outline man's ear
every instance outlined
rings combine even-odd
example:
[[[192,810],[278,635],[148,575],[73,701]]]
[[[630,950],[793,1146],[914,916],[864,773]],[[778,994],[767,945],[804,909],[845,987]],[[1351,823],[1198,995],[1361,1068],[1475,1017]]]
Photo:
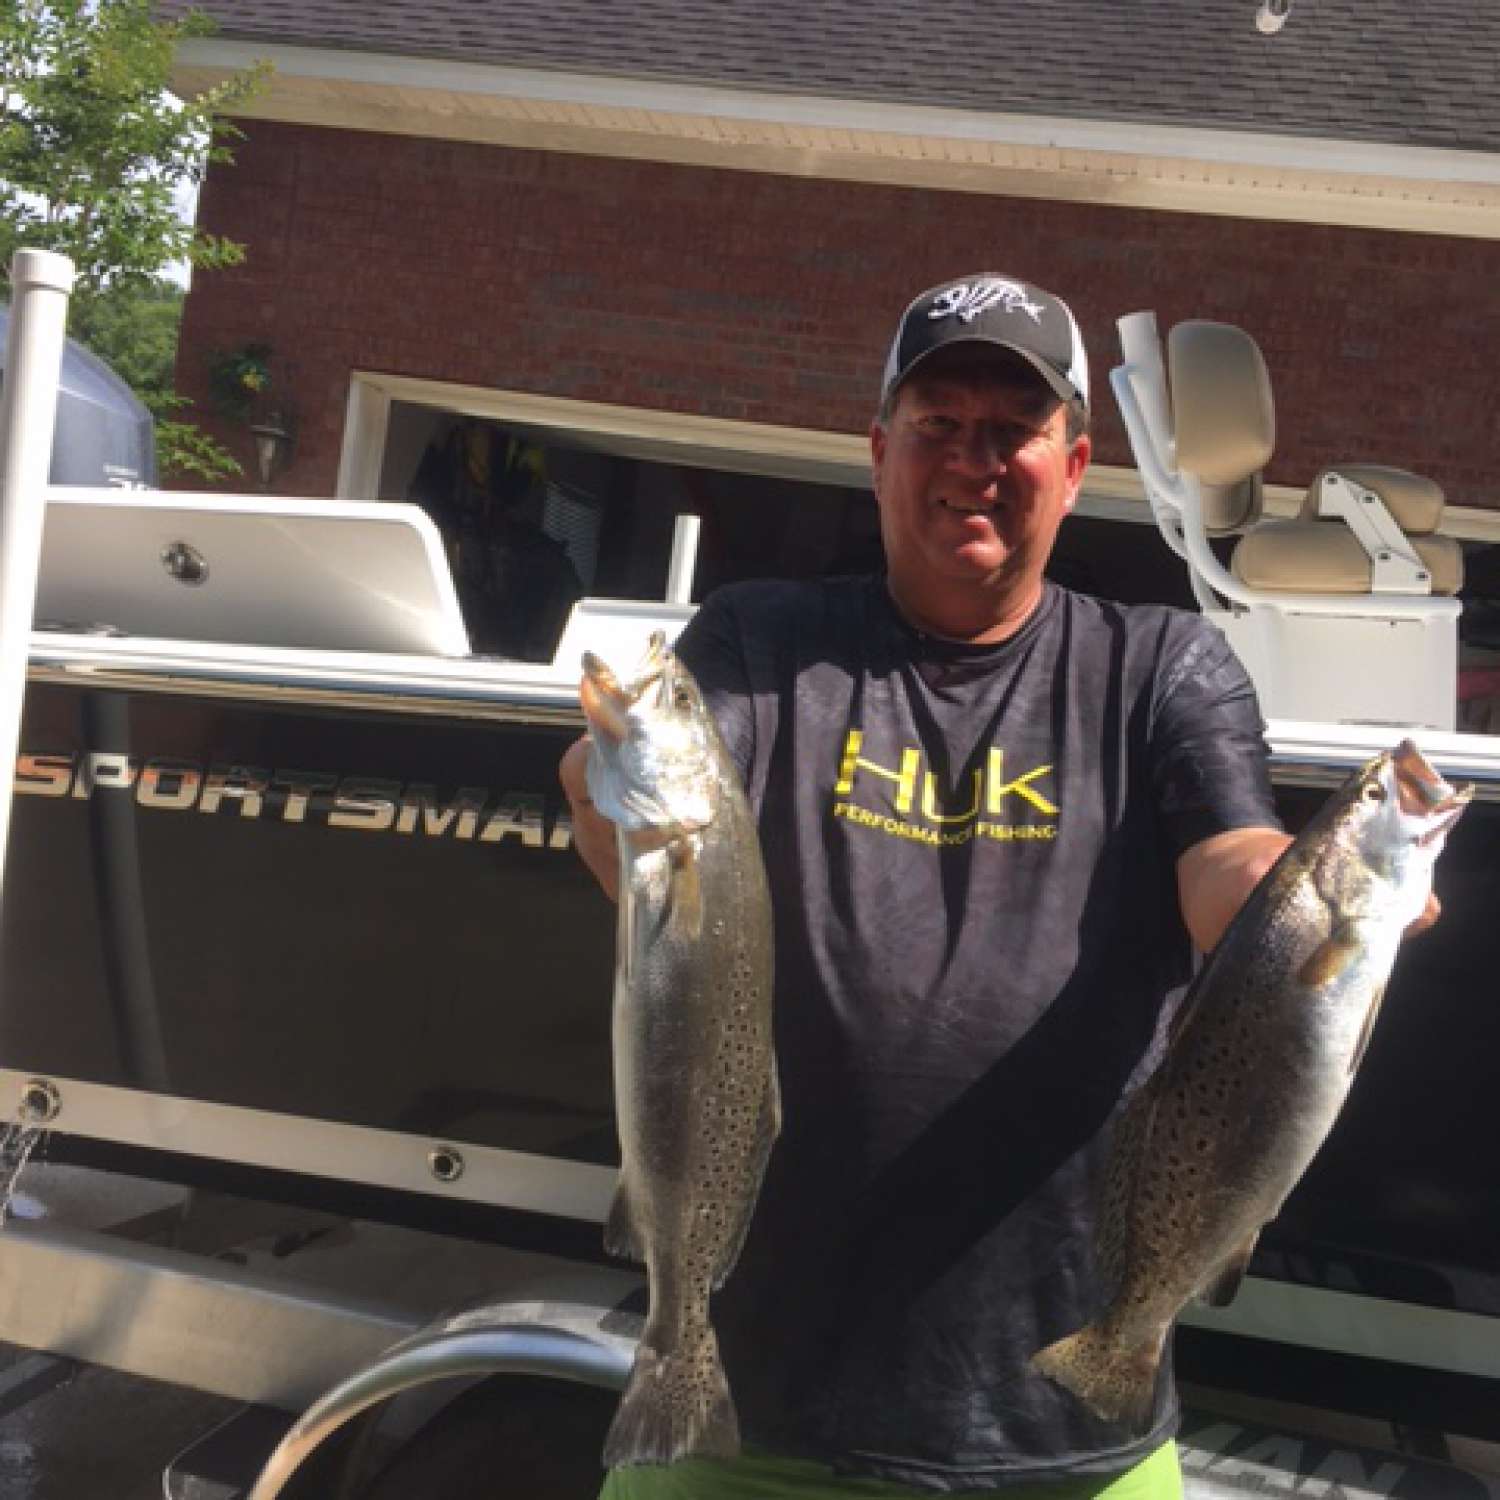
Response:
[[[872,487],[878,499],[883,458],[887,443],[887,433],[877,418],[870,426],[871,470]]]
[[[1092,447],[1090,435],[1086,433],[1079,436],[1070,446],[1067,458],[1066,482],[1067,488],[1065,508],[1070,513],[1077,503],[1086,470],[1091,457]]]

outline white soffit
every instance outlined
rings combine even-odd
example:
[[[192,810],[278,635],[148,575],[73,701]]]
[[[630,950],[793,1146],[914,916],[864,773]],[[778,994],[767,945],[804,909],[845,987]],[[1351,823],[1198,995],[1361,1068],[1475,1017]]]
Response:
[[[205,39],[182,44],[173,76],[176,90],[189,95],[262,58],[274,65],[270,82],[240,113],[285,122],[804,176],[1198,213],[1500,238],[1500,154],[1139,123],[1007,114],[819,97],[339,50]]]
[[[587,434],[597,446],[629,457],[858,488],[868,488],[870,459],[868,436],[715,418],[540,395],[366,371],[354,371],[351,383],[351,413],[373,400],[406,402],[503,422],[541,434],[552,431],[564,442],[573,434]],[[1077,513],[1083,516],[1148,524],[1154,522],[1135,468],[1095,463],[1088,469]],[[1500,543],[1500,511],[1447,505],[1440,531],[1459,540]],[[1306,488],[1265,485],[1265,515],[1288,518],[1300,511]],[[359,447],[374,429],[368,415],[345,432],[346,447]],[[354,495],[357,489],[341,480],[339,495]]]

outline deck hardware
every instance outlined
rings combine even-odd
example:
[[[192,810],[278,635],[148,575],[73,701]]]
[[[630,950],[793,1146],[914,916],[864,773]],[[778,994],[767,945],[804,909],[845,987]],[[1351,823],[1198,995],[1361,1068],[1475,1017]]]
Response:
[[[27,1123],[46,1124],[55,1119],[60,1112],[62,1102],[59,1090],[52,1082],[42,1079],[32,1079],[23,1087],[20,1104],[20,1112]]]
[[[438,1145],[429,1152],[428,1159],[429,1167],[434,1177],[442,1183],[455,1183],[463,1174],[465,1166],[463,1155],[457,1148],[449,1145]]]
[[[197,585],[205,582],[209,574],[209,565],[203,554],[186,542],[178,541],[170,544],[162,550],[161,561],[168,574],[178,581],[188,585]]]

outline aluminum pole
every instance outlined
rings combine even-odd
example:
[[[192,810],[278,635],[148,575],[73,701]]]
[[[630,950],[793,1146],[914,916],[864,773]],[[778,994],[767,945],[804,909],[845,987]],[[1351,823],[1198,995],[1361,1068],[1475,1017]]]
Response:
[[[69,296],[75,279],[72,263],[61,254],[22,248],[11,262],[11,303],[3,389],[0,393],[0,883],[3,877],[44,518]]]

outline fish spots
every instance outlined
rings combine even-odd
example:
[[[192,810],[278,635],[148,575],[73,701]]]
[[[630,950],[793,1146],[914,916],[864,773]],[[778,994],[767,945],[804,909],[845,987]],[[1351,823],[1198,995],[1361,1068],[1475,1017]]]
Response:
[[[710,1200],[699,1203],[687,1226],[688,1274],[699,1287],[705,1303],[713,1280],[718,1256],[728,1231],[728,1216],[722,1201]]]
[[[1420,860],[1380,841],[1411,844],[1411,832],[1393,821],[1376,825],[1355,777],[1308,825],[1230,926],[1175,1017],[1160,1068],[1116,1121],[1099,1203],[1095,1252],[1110,1298],[1098,1321],[1035,1355],[1036,1367],[1071,1390],[1103,1418],[1139,1423],[1147,1419],[1161,1341],[1186,1300],[1197,1293],[1221,1305],[1234,1295],[1262,1226],[1278,1211],[1337,1118],[1394,956],[1401,928],[1425,901],[1434,851]]]
[[[724,1378],[718,1362],[718,1346],[711,1329],[703,1328],[685,1349],[659,1353],[655,1367],[654,1394],[664,1405],[682,1413],[690,1413],[692,1427],[706,1427],[715,1409],[724,1399]]]
[[[710,1320],[710,1297],[738,1258],[776,1128],[770,985],[772,962],[769,897],[754,824],[736,771],[690,674],[657,637],[631,683],[615,689],[630,733],[618,744],[596,735],[589,782],[596,805],[627,830],[632,822],[651,824],[656,842],[671,841],[671,856],[633,852],[622,838],[622,859],[635,859],[620,887],[627,895],[619,930],[625,951],[617,955],[616,1036],[628,1033],[632,1043],[616,1052],[616,1089],[622,1152],[642,1169],[631,1181],[632,1210],[639,1208],[652,1307],[634,1371],[606,1446],[606,1464],[668,1463],[690,1452],[728,1456],[738,1451],[738,1431]]]

